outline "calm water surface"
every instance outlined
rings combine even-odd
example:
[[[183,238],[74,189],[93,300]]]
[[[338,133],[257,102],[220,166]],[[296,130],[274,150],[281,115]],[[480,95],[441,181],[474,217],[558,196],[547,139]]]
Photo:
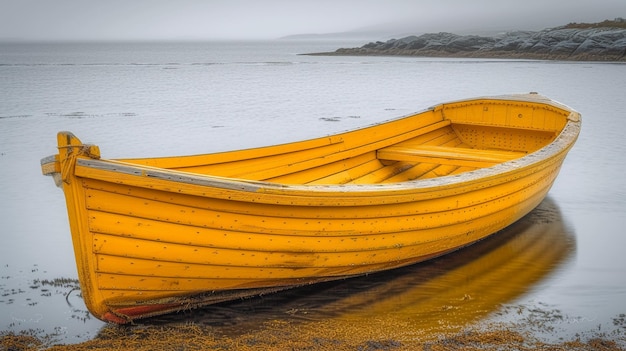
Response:
[[[62,191],[53,186],[52,179],[40,175],[39,159],[55,153],[57,130],[71,130],[84,141],[99,145],[105,158],[175,155],[208,152],[286,142],[359,127],[426,108],[439,102],[475,96],[535,91],[580,110],[584,126],[578,142],[569,155],[548,198],[536,211],[495,237],[448,256],[403,269],[335,283],[323,284],[153,320],[148,323],[192,321],[212,326],[225,333],[250,330],[268,320],[281,320],[308,325],[322,319],[381,324],[392,334],[422,334],[493,321],[541,320],[555,329],[547,337],[562,338],[593,330],[623,334],[626,309],[626,149],[623,137],[626,124],[626,64],[491,60],[302,56],[297,53],[324,51],[363,43],[278,41],[274,42],[48,44],[0,44],[0,188],[2,235],[0,250],[0,330],[18,331],[28,329],[55,335],[58,341],[73,342],[93,338],[104,325],[87,313],[73,281],[77,277]]]

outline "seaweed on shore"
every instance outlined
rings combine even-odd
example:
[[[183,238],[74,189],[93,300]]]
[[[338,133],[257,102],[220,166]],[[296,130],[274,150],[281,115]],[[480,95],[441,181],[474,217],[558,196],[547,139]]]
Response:
[[[220,332],[219,328],[191,323],[180,323],[172,325],[143,325],[127,326],[109,325],[102,329],[96,338],[78,344],[68,345],[50,345],[49,340],[36,338],[35,333],[23,332],[19,334],[0,332],[0,351],[28,351],[41,350],[54,351],[135,350],[139,351],[159,349],[176,350],[286,350],[385,350],[389,351],[404,350],[442,351],[447,350],[507,350],[512,349],[521,351],[540,350],[559,351],[563,350],[582,351],[624,351],[626,346],[626,336],[622,333],[618,335],[608,335],[591,331],[588,337],[578,336],[570,340],[561,340],[557,342],[549,342],[537,337],[535,333],[514,323],[496,323],[480,326],[469,327],[457,333],[428,336],[408,330],[400,335],[387,334],[383,319],[369,325],[356,324],[345,321],[331,320],[316,322],[309,326],[296,325],[278,320],[266,321],[258,330],[250,330],[234,335],[227,335]],[[616,326],[624,326],[625,314],[620,314],[615,320]]]

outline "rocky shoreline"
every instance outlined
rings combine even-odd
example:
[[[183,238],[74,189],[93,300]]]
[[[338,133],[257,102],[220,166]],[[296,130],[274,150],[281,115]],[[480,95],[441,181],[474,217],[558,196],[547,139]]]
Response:
[[[604,23],[609,23],[605,26],[590,25],[584,26],[570,25],[538,31],[515,31],[493,36],[461,35],[446,32],[425,34],[418,36],[409,36],[399,39],[391,39],[385,42],[371,42],[360,47],[352,48],[340,48],[333,52],[306,54],[310,55],[341,56],[403,56],[426,57],[487,58],[587,61],[626,62],[626,29],[621,26],[611,26],[609,21]]]

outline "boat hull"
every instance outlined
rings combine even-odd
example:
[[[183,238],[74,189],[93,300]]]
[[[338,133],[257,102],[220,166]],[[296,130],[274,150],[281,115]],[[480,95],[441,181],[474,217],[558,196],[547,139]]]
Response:
[[[580,117],[576,112],[544,98],[526,95],[522,98],[480,99],[438,106],[402,119],[343,134],[303,142],[201,157],[130,160],[103,160],[96,146],[83,145],[78,138],[67,132],[58,133],[59,154],[41,163],[45,174],[56,174],[64,190],[83,297],[89,310],[100,319],[120,323],[159,314],[314,283],[362,275],[412,264],[454,251],[482,239],[515,222],[538,205],[545,198],[580,130]],[[413,169],[436,163],[439,170],[450,168],[451,159],[456,170],[441,176],[367,183],[363,179],[410,162]],[[408,148],[425,135],[442,135],[452,124],[457,126],[453,134],[460,140],[474,142],[474,148],[450,149],[440,145]],[[327,169],[374,157],[379,168],[337,183],[336,179],[370,166],[371,160],[330,173]],[[509,144],[523,145],[494,148],[483,145],[504,131],[520,130]],[[483,114],[504,104],[503,117],[487,124],[469,120],[480,110]],[[517,127],[518,109],[542,116],[541,126]],[[429,121],[398,134],[396,127],[425,120]],[[363,142],[365,136],[385,134],[380,140]],[[227,172],[244,172],[248,178],[235,178]],[[322,152],[323,156],[300,158],[304,155]],[[404,169],[386,180],[410,172]],[[273,166],[259,169],[258,164]]]

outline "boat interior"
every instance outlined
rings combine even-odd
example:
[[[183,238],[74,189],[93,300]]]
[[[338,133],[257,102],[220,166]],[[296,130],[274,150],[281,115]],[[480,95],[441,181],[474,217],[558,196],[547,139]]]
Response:
[[[370,184],[400,182],[453,175],[491,166],[521,157],[537,150],[551,142],[558,135],[559,127],[540,128],[512,126],[508,123],[485,124],[446,118],[443,113],[437,113],[433,110],[420,113],[397,120],[341,134],[293,143],[221,153],[171,158],[120,160],[121,161],[174,170],[222,177],[289,184]],[[502,116],[503,120],[510,120],[509,113]]]

